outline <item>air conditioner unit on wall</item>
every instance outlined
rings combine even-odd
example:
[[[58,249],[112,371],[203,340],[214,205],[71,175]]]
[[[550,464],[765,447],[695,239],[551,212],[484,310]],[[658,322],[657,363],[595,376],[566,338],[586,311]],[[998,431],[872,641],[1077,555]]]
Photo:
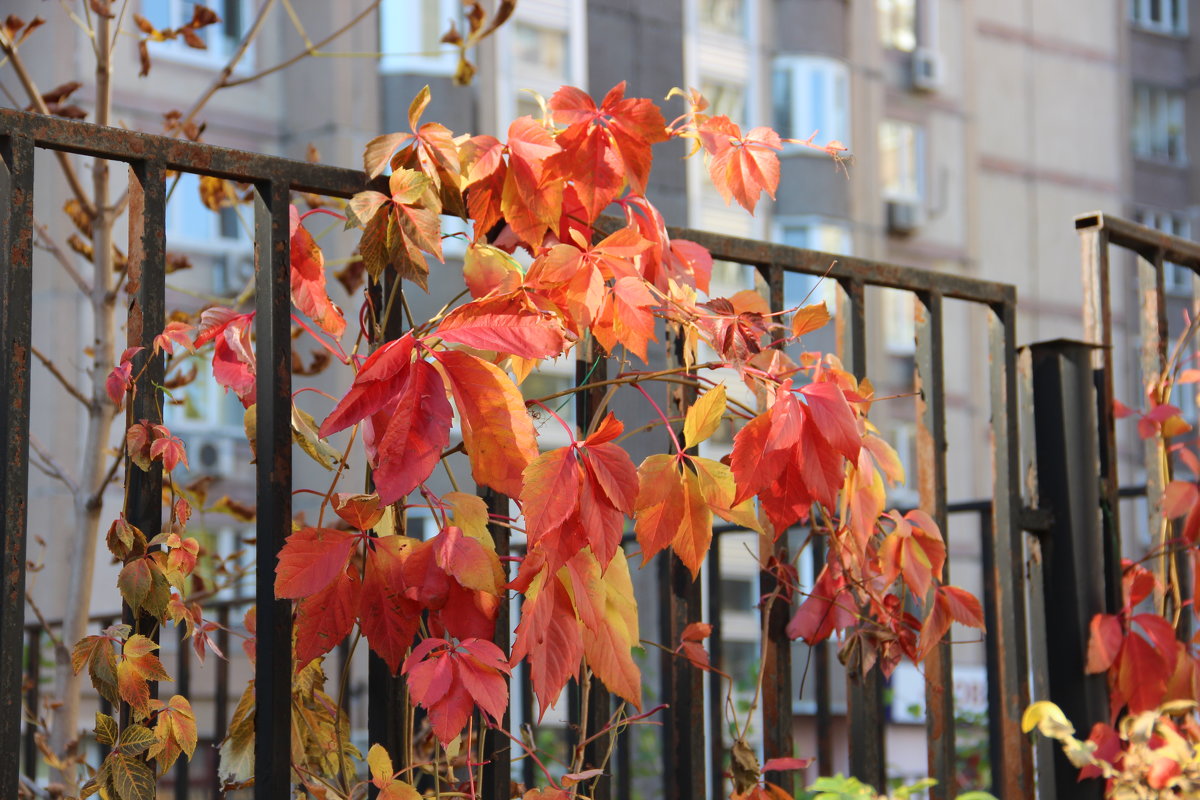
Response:
[[[940,53],[932,49],[918,47],[911,54],[911,84],[914,91],[930,92],[940,90],[944,84],[944,63]]]
[[[922,225],[922,211],[918,202],[914,200],[888,200],[886,205],[887,219],[887,229],[890,234],[909,235]]]
[[[233,438],[222,436],[199,434],[185,434],[184,439],[191,471],[197,474],[226,478],[232,477],[237,468]]]

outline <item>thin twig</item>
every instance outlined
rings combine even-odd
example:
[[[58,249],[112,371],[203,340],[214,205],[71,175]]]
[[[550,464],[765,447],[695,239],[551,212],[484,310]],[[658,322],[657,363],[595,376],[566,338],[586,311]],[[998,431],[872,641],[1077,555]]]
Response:
[[[67,254],[49,232],[47,226],[36,221],[35,218],[34,226],[38,236],[38,242],[42,248],[51,254],[84,295],[90,296],[91,286],[85,277],[76,268]]]
[[[36,83],[28,72],[16,46],[10,41],[6,35],[0,34],[0,51],[8,58],[14,69],[34,108],[43,115],[52,116]],[[56,155],[71,190],[87,215],[91,217],[95,217],[95,209],[91,199],[85,191],[66,153],[57,150]]]
[[[35,346],[31,345],[31,350],[33,354],[59,382],[67,392],[89,409],[93,406],[93,402],[89,399],[73,384],[65,377],[54,363]]]
[[[54,478],[60,481],[70,490],[73,495],[77,496],[79,492],[79,484],[34,434],[30,433],[29,438],[31,447],[44,464],[40,464],[34,460],[30,461],[50,477]]]
[[[26,601],[27,605],[32,611],[56,650],[65,649],[63,643],[59,637],[55,635],[49,623],[46,619],[43,613],[37,604],[31,592],[26,589]]]
[[[359,14],[324,38],[284,61],[251,75],[233,80],[228,80],[228,75],[221,83],[220,88],[229,88],[254,81],[295,64],[304,58],[316,55],[321,48],[333,41],[358,24],[378,7],[382,0],[373,0]]]

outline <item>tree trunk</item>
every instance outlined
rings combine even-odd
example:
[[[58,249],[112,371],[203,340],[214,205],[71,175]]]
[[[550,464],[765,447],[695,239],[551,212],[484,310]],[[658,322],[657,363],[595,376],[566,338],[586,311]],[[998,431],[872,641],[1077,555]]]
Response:
[[[92,314],[92,355],[90,373],[90,405],[80,453],[79,494],[74,501],[75,533],[70,555],[70,576],[61,637],[62,645],[56,654],[55,697],[60,703],[52,726],[51,747],[58,754],[65,753],[70,743],[79,737],[82,676],[73,674],[70,649],[87,633],[103,497],[108,475],[108,452],[117,411],[106,393],[105,380],[115,363],[115,337],[113,283],[113,232],[117,215],[109,205],[109,163],[97,158],[92,165],[93,188],[92,291],[88,299]],[[97,14],[95,36],[97,53],[95,122],[108,125],[111,107],[111,24],[106,17]],[[73,766],[60,776],[68,796],[78,794],[78,772]]]

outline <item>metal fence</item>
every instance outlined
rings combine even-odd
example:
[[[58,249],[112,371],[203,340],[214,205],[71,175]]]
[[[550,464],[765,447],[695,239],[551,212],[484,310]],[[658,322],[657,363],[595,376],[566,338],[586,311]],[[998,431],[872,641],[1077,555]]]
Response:
[[[291,605],[273,596],[275,557],[291,524],[291,380],[288,203],[293,190],[344,199],[365,187],[360,172],[0,109],[0,292],[0,383],[7,395],[0,407],[0,502],[3,512],[0,546],[0,749],[13,754],[21,749],[26,518],[34,165],[35,147],[127,163],[130,172],[129,345],[148,348],[164,324],[165,172],[179,170],[249,183],[254,189],[258,384],[257,497],[257,718],[255,798],[278,800],[290,797]],[[672,236],[698,241],[717,259],[753,266],[766,284],[772,310],[783,309],[785,277],[791,274],[826,276],[839,287],[837,344],[846,368],[862,377],[868,366],[866,288],[885,287],[911,292],[916,298],[917,443],[920,503],[944,529],[952,510],[981,514],[993,790],[1004,799],[1032,797],[1034,785],[1032,750],[1019,719],[1030,698],[1023,513],[1018,477],[1016,294],[1009,285],[695,231],[672,230]],[[946,500],[945,300],[963,301],[986,314],[988,390],[992,497],[959,509]],[[661,797],[681,800],[724,795],[719,686],[683,659],[664,654],[659,667],[663,703]],[[764,620],[762,743],[764,758],[793,755],[793,697],[786,606],[775,602]],[[848,675],[849,763],[853,774],[877,786],[886,786],[884,686],[877,669],[867,675]],[[928,773],[939,781],[931,796],[948,796],[954,783],[955,727],[950,645],[942,645],[926,662]],[[702,602],[702,587],[674,557],[660,558],[659,641],[674,644],[690,622],[720,619],[720,563],[715,554],[708,568],[708,609]],[[396,746],[409,734],[397,726],[404,685],[373,661],[368,679],[368,732],[371,741]],[[156,530],[162,518],[161,474],[130,469],[129,503],[131,523]],[[506,737],[488,735],[483,796],[507,799],[514,774]],[[143,373],[133,418],[158,419],[155,384],[162,384],[161,362]],[[628,797],[632,756],[619,748],[613,780],[600,782],[594,797]],[[0,760],[0,793],[11,794],[32,755]],[[817,720],[827,733],[830,720],[830,675],[817,667]],[[608,706],[592,697],[586,730],[608,721]],[[822,771],[832,770],[832,744],[823,738],[818,755]],[[508,648],[509,619],[503,603],[497,645]],[[594,742],[585,748],[585,763],[597,763],[602,755]],[[775,591],[774,579],[764,572],[759,590],[765,595]],[[773,773],[767,777],[791,790],[791,773]],[[507,555],[507,529],[496,528],[497,547]],[[785,539],[762,553],[787,558]],[[507,509],[507,498],[490,496],[493,509]],[[668,359],[679,357],[679,342],[668,342]],[[42,640],[34,636],[28,649],[35,657]],[[180,767],[181,787],[189,784],[187,767]]]

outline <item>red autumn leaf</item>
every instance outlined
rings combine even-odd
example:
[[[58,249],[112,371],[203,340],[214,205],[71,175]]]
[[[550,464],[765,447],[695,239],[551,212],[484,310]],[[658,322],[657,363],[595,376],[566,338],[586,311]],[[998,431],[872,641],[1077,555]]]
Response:
[[[955,586],[944,585],[938,587],[938,595],[946,604],[952,619],[956,622],[965,626],[983,630],[985,626],[984,616],[980,602],[975,596],[965,590]]]
[[[786,627],[786,634],[793,639],[801,639],[811,645],[825,640],[836,630],[844,630],[857,622],[856,610],[857,605],[840,571],[827,564],[818,577],[808,596],[801,604]]]
[[[455,646],[442,639],[428,638],[417,645],[405,662],[403,669],[413,702],[427,708],[434,733],[444,746],[461,733],[469,719],[472,707],[476,705],[496,723],[500,722],[508,701],[506,684],[503,676],[511,672],[501,650],[492,643],[481,639],[467,639]]]
[[[1114,666],[1117,671],[1115,685],[1118,701],[1116,708],[1127,704],[1130,712],[1135,714],[1154,709],[1162,701],[1173,664],[1168,664],[1163,658],[1162,654],[1138,634],[1129,634],[1126,638]]]
[[[581,628],[566,588],[556,575],[548,570],[543,570],[535,576],[525,592],[525,601],[512,650],[510,665],[514,665],[524,658],[530,663],[532,687],[539,702],[541,715],[555,703],[568,679],[579,671],[584,648]]]
[[[278,598],[297,599],[316,594],[326,587],[343,573],[352,549],[361,538],[358,534],[332,529],[305,527],[289,535],[278,557],[279,562],[276,570],[275,593]]]
[[[360,629],[372,651],[385,660],[392,674],[396,673],[418,629],[421,619],[421,605],[407,595],[402,571],[409,546],[403,537],[389,536],[369,540],[360,601]]]
[[[213,375],[218,384],[234,392],[246,408],[256,403],[256,358],[250,332],[250,326],[255,314],[235,314],[227,309],[213,308],[203,312],[196,345],[200,346],[209,341],[214,341],[214,350],[212,359]]]
[[[320,592],[300,599],[296,609],[296,626],[295,667],[297,673],[314,659],[331,651],[349,635],[358,616],[361,591],[361,580],[355,567],[346,569]]]
[[[739,127],[726,116],[717,116],[707,120],[699,128],[700,141],[709,157],[708,166],[711,179],[727,204],[734,198],[752,214],[762,192],[766,191],[773,199],[780,175],[780,167],[777,152],[783,148],[779,135],[769,128],[761,127],[753,129],[743,136]]]
[[[1116,659],[1124,639],[1124,631],[1117,615],[1097,614],[1091,619],[1085,673],[1090,674],[1102,673],[1108,670]]]
[[[772,483],[789,462],[789,454],[784,450],[769,450],[767,445],[773,426],[772,413],[768,411],[760,414],[745,424],[735,436],[731,457],[731,467],[738,489],[735,501],[739,503],[753,496]]]
[[[895,524],[895,529],[887,535],[879,551],[885,580],[891,583],[900,574],[919,603],[925,600],[933,580],[940,579],[946,556],[945,544],[935,522],[922,511],[910,511],[902,519],[896,511],[888,513]]]
[[[169,473],[180,464],[189,469],[185,448],[182,440],[169,434],[160,436],[151,444],[150,455],[152,459],[161,459],[164,467]]]
[[[807,769],[814,759],[809,758],[781,757],[775,757],[764,762],[761,768],[763,773],[774,771],[789,771]]]
[[[833,381],[820,381],[801,387],[800,392],[807,404],[810,417],[813,423],[813,432],[819,432],[820,436],[838,453],[853,462],[857,460],[861,444],[856,414],[847,401],[842,389]]]
[[[385,509],[380,503],[377,494],[360,494],[338,493],[333,495],[332,504],[335,513],[352,527],[358,530],[364,531],[373,528],[382,517]]]
[[[520,496],[522,484],[522,473],[538,454],[535,430],[519,390],[506,373],[498,367],[470,354],[459,351],[441,351],[434,355],[443,368],[458,411],[463,442],[472,465],[472,474],[477,482],[511,496]]]
[[[173,355],[175,346],[180,345],[190,352],[194,351],[191,333],[193,326],[179,320],[172,320],[167,323],[162,333],[155,337],[153,347],[156,354],[163,351]]]
[[[533,359],[550,358],[559,355],[565,346],[565,330],[557,317],[534,306],[525,291],[517,291],[506,295],[487,297],[459,306],[442,320],[434,335],[446,341],[465,345],[479,350],[492,351]]]
[[[1147,569],[1135,563],[1125,560],[1122,581],[1122,586],[1126,609],[1132,609],[1148,597],[1154,589],[1156,582],[1154,575]]]
[[[701,622],[693,622],[686,626],[681,635],[682,641],[702,641],[707,638],[712,634],[713,628],[712,624]]]
[[[324,330],[335,338],[339,338],[345,330],[346,322],[341,310],[330,300],[326,287],[326,278],[323,255],[312,236],[303,225],[298,209],[293,205],[290,209],[290,231],[291,293],[293,303]]]
[[[640,278],[622,277],[617,279],[605,294],[602,304],[594,322],[592,332],[596,339],[607,351],[612,352],[618,344],[623,344],[643,361],[647,362],[647,342],[656,341],[653,309],[657,303]]]
[[[1162,504],[1163,512],[1167,517],[1173,519],[1189,512],[1200,500],[1200,490],[1194,482],[1178,480],[1174,480],[1169,483],[1164,492]]]
[[[407,333],[399,339],[386,343],[372,353],[361,366],[350,389],[318,429],[318,436],[325,438],[377,412],[389,404],[405,384],[411,360],[414,343],[411,333]]]
[[[524,116],[517,119],[510,125],[507,144],[509,159],[501,195],[501,208],[504,218],[518,237],[532,247],[540,246],[548,231],[557,230],[562,211],[564,182],[558,172],[548,168],[547,160],[562,150],[551,134],[530,116]]]
[[[106,380],[105,384],[106,392],[118,411],[122,409],[125,395],[132,387],[132,364],[126,361],[113,368]]]
[[[665,122],[658,108],[647,98],[624,98],[626,84],[622,82],[609,91],[598,109],[589,95],[573,87],[561,87],[551,98],[548,104],[556,122],[570,126],[560,137],[568,151],[574,149],[577,153],[577,168],[572,174],[578,187],[585,189],[592,196],[580,195],[593,220],[607,204],[605,197],[610,201],[619,192],[621,178],[628,182],[634,194],[644,195],[652,161],[651,144],[667,140]],[[589,147],[581,147],[574,143],[585,138]]]
[[[435,368],[423,361],[415,361],[407,371],[407,379],[400,389],[383,433],[376,443],[377,452],[373,477],[381,504],[387,505],[403,498],[427,478],[436,466],[449,440],[451,410],[442,378]]]

